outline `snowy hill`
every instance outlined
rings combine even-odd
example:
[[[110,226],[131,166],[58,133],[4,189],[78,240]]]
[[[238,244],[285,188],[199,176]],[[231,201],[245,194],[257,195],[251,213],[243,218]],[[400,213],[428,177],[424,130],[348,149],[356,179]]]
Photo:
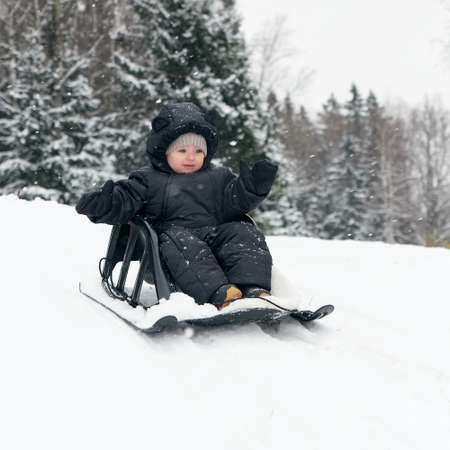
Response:
[[[449,291],[450,251],[386,244],[275,237],[268,240],[278,271],[290,279],[301,297],[309,304],[333,303],[337,308],[333,315],[308,327],[285,321],[278,332],[264,333],[258,325],[227,327],[190,334],[174,333],[150,337],[137,333],[104,310],[79,295],[77,281],[97,270],[97,261],[104,253],[110,227],[91,224],[69,207],[42,201],[25,202],[9,196],[0,198],[2,307],[0,322],[2,365],[0,391],[2,424],[1,449],[122,449],[126,448],[193,449],[418,449],[450,449],[450,298]]]

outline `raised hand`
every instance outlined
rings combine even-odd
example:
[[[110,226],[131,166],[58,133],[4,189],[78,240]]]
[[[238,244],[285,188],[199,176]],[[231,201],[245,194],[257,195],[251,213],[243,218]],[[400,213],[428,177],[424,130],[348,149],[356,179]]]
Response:
[[[258,195],[266,195],[270,191],[276,176],[279,165],[267,159],[256,162],[250,170],[249,166],[245,163],[241,161],[240,172],[241,176],[247,189]]]
[[[114,187],[114,183],[112,180],[108,180],[104,185],[101,190],[88,193],[84,194],[79,201],[76,206],[76,211],[80,214],[82,214],[93,217],[100,217],[109,212],[112,206],[112,195]]]

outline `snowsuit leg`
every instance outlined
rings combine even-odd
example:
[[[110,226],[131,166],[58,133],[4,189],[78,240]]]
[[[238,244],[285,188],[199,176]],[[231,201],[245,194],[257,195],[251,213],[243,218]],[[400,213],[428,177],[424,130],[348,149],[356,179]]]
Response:
[[[239,221],[222,224],[209,230],[205,229],[205,235],[201,236],[209,246],[223,270],[230,283],[238,285],[251,285],[261,287],[270,291],[271,287],[272,258],[264,237],[261,231],[250,222]]]
[[[177,286],[184,292],[195,299],[197,303],[202,304],[209,301],[213,293],[221,286],[229,282],[220,265],[210,248],[197,234],[194,230],[177,226],[173,226],[159,234],[160,248],[161,256]]]
[[[211,297],[218,288],[225,284],[248,285],[258,286],[271,291],[271,281],[272,259],[263,234],[252,224],[247,222],[230,222],[217,226],[209,226],[195,229],[173,226],[163,231],[159,236],[161,256],[177,286],[184,292],[192,297],[200,304],[210,301]]]

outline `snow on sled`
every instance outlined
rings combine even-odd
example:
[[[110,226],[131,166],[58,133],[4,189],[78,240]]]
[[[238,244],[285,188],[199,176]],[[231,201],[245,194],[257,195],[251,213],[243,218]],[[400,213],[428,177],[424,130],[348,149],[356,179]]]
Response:
[[[91,278],[80,283],[79,289],[83,295],[101,305],[133,327],[148,333],[160,332],[166,329],[190,325],[201,326],[214,326],[235,323],[262,322],[274,322],[291,317],[301,322],[320,319],[331,313],[335,308],[331,305],[327,305],[315,311],[304,310],[286,300],[280,290],[280,298],[272,297],[268,300],[260,298],[247,298],[236,301],[222,311],[218,311],[214,305],[208,303],[200,305],[187,295],[179,291],[164,269],[159,253],[159,246],[157,234],[149,222],[138,215],[129,224],[113,226],[106,255],[100,262],[100,279],[93,274]],[[283,279],[281,285],[286,285],[287,280]],[[253,221],[248,215],[245,220]]]

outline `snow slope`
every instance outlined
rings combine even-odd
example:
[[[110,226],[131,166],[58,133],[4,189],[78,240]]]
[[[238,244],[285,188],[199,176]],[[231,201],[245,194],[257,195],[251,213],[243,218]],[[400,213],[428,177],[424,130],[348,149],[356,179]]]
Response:
[[[450,449],[450,302],[449,287],[450,251],[387,244],[277,237],[268,239],[278,272],[290,278],[303,300],[313,306],[331,302],[337,307],[333,315],[307,328],[292,321],[283,323],[278,332],[264,333],[258,325],[232,326],[194,333],[170,333],[151,338],[136,332],[104,310],[78,294],[77,281],[96,270],[97,260],[104,254],[110,227],[92,224],[69,207],[42,201],[25,202],[11,196],[0,197],[1,231],[0,235],[2,288],[0,398],[0,449],[96,449],[100,448],[273,449]]]

